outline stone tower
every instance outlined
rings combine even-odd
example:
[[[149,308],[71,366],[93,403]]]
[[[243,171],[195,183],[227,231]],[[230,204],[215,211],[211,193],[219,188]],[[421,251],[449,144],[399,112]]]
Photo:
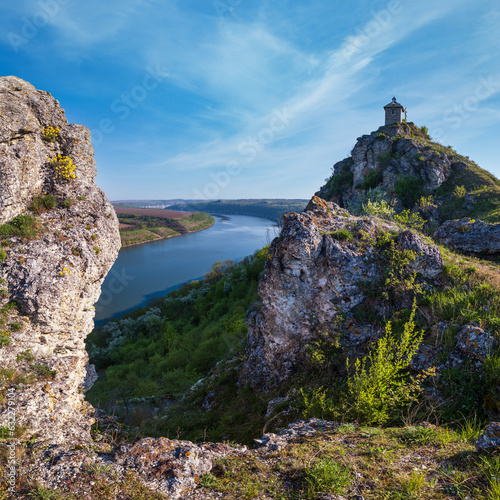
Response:
[[[396,97],[393,97],[392,102],[384,106],[385,112],[385,125],[390,125],[398,122],[402,123],[402,117],[405,110],[402,105],[396,102]]]

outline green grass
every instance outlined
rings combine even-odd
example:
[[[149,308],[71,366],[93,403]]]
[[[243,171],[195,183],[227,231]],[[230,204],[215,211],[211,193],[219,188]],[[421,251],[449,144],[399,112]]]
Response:
[[[43,227],[38,219],[30,214],[22,214],[17,216],[7,223],[0,226],[0,240],[4,240],[9,238],[18,236],[23,238],[25,240],[34,239],[43,229]]]
[[[58,203],[57,199],[53,195],[47,194],[49,195],[40,195],[34,196],[30,205],[29,210],[39,214],[57,207]]]

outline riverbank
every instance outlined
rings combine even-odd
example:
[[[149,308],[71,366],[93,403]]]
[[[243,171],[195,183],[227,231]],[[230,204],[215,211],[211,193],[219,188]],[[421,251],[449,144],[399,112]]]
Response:
[[[144,210],[131,208],[126,209],[115,207],[120,223],[120,235],[122,244],[122,248],[144,244],[145,243],[167,239],[185,234],[201,231],[210,227],[215,223],[215,218],[208,214],[203,212],[194,213],[178,212],[163,210]]]

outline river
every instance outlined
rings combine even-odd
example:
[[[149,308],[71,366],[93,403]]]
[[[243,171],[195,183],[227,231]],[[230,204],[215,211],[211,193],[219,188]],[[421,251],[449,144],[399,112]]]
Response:
[[[96,310],[95,325],[99,326],[110,320],[139,307],[145,306],[152,298],[166,295],[170,291],[179,288],[182,284],[202,277],[211,267],[214,262],[228,259],[239,260],[268,244],[277,234],[277,225],[266,219],[247,216],[226,215],[222,216],[213,214],[216,220],[214,225],[205,230],[176,237],[121,249],[118,257],[103,283],[101,297],[95,306]]]

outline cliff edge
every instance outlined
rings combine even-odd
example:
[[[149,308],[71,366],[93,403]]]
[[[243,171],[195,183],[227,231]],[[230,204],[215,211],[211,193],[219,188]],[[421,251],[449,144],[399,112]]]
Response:
[[[118,254],[120,243],[117,218],[111,205],[104,194],[95,184],[96,168],[89,130],[82,125],[68,124],[64,111],[51,95],[18,78],[11,76],[0,78],[0,253],[1,308],[0,359],[1,372],[0,425],[9,428],[13,435],[33,436],[37,439],[54,443],[72,442],[89,439],[92,422],[90,405],[84,401],[84,392],[96,376],[89,365],[84,340],[93,328],[94,304],[99,297],[101,285]]]

